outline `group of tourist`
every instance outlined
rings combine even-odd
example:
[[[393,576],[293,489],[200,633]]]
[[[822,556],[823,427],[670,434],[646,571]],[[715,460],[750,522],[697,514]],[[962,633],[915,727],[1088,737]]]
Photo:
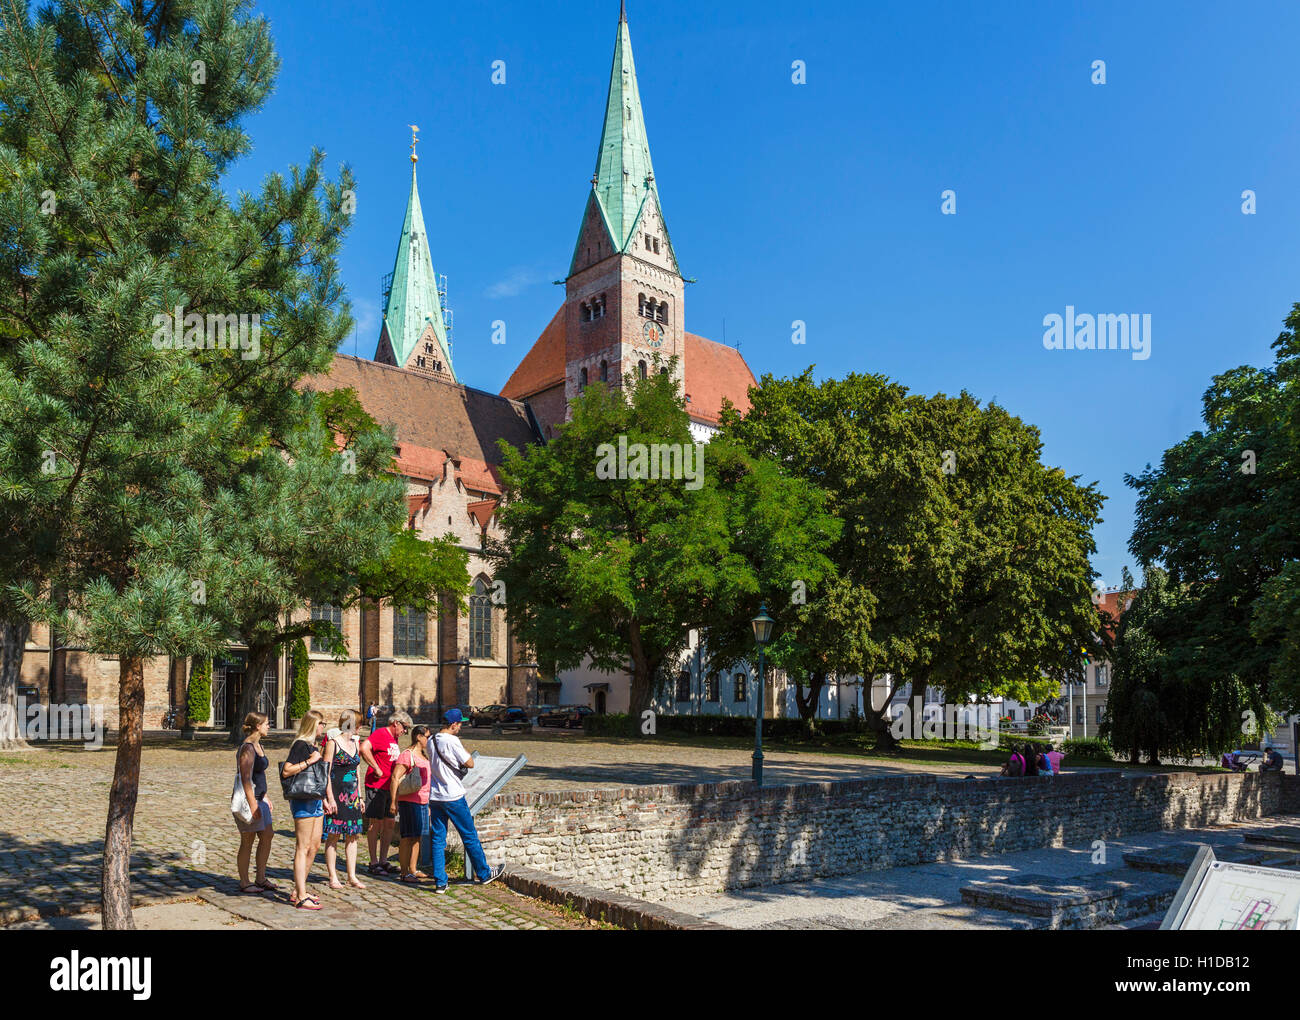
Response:
[[[311,710],[304,715],[280,776],[295,828],[294,887],[290,902],[299,909],[320,910],[320,900],[306,890],[308,874],[324,839],[327,878],[330,889],[347,888],[337,877],[338,841],[343,840],[347,886],[365,889],[357,874],[358,843],[364,828],[367,838],[370,876],[392,876],[388,855],[396,829],[399,880],[419,884],[430,877],[418,869],[422,837],[432,833],[433,879],[436,892],[448,891],[445,857],[448,824],[457,829],[478,884],[495,881],[504,869],[488,865],[470,813],[462,780],[475,763],[458,737],[464,719],[458,708],[444,712],[442,728],[435,734],[428,725],[414,725],[407,712],[392,712],[385,727],[373,728],[375,706],[367,712],[372,728],[364,739],[357,733],[358,714],[346,709],[328,733],[322,712]],[[241,788],[246,806],[234,818],[242,838],[237,858],[241,893],[256,894],[280,891],[265,875],[274,831],[266,777],[269,761],[260,743],[270,731],[267,715],[251,711],[243,723],[244,740],[237,752],[237,793]],[[254,842],[257,846],[254,879],[250,878]],[[362,786],[361,765],[367,768]]]
[[[1013,745],[1011,755],[1001,769],[1000,775],[1014,777],[1039,776],[1054,776],[1059,770],[1059,757],[1055,762],[1053,753],[1038,745],[1030,743],[1019,745]]]

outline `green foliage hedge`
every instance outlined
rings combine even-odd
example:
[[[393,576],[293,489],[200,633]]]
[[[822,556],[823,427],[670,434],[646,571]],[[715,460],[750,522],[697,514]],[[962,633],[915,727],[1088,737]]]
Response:
[[[311,709],[311,698],[309,682],[310,661],[305,640],[299,639],[294,646],[292,657],[293,667],[293,677],[288,710],[288,714],[291,719],[300,719]]]
[[[209,722],[211,714],[211,674],[212,664],[210,658],[193,661],[186,694],[185,719],[189,725]]]
[[[1107,741],[1100,738],[1091,737],[1087,738],[1072,738],[1065,740],[1063,748],[1068,756],[1091,760],[1110,762],[1114,760],[1113,749]]]

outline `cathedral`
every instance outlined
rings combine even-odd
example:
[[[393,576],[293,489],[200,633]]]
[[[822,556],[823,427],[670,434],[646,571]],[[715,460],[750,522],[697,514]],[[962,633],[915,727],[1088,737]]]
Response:
[[[374,360],[337,355],[328,373],[303,382],[316,391],[351,388],[372,418],[394,429],[394,467],[406,481],[408,524],[427,539],[452,533],[468,553],[473,587],[466,614],[448,604],[426,615],[389,605],[315,606],[304,612],[334,621],[345,635],[350,657],[338,663],[321,648],[309,648],[312,703],[330,718],[340,709],[378,703],[429,718],[438,706],[587,704],[601,712],[627,709],[627,677],[577,670],[560,677],[545,675],[511,633],[503,598],[494,596],[490,564],[482,554],[486,537],[496,535],[495,512],[502,493],[498,439],[520,448],[552,439],[567,418],[569,404],[586,385],[620,386],[626,374],[673,370],[697,440],[706,441],[716,430],[724,400],[745,411],[755,378],[738,351],[691,333],[685,327],[685,287],[655,179],[625,9],[620,14],[597,158],[566,277],[564,302],[496,395],[457,381],[443,278],[436,273],[418,192],[416,145],[412,144],[410,189],[392,271],[385,279],[383,317]],[[109,726],[117,725],[117,661],[78,649],[57,647],[37,628],[27,648],[23,675],[51,702],[104,703]],[[146,664],[146,729],[157,729],[169,710],[183,707],[189,663],[159,659]],[[225,727],[249,678],[243,650],[233,647],[213,664],[212,726]],[[291,665],[287,652],[262,676],[259,706],[278,728],[287,725],[287,683]],[[737,714],[745,714],[752,693],[739,675],[725,684]]]

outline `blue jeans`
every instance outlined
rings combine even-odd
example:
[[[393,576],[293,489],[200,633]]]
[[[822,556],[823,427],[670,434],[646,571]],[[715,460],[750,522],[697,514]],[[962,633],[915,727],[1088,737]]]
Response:
[[[468,858],[477,880],[481,881],[489,872],[489,867],[482,849],[466,799],[463,797],[455,801],[430,801],[429,806],[432,825],[432,860],[436,885],[447,885],[445,856],[448,820],[454,825],[462,840]]]

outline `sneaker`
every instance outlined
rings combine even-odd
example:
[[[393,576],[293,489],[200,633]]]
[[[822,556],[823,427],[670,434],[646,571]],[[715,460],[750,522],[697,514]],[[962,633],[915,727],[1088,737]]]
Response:
[[[434,892],[440,894],[446,894],[448,891],[448,885],[446,884],[436,885]]]
[[[484,878],[478,880],[477,884],[486,885],[491,883],[500,878],[504,871],[504,866],[491,867],[488,873]]]

